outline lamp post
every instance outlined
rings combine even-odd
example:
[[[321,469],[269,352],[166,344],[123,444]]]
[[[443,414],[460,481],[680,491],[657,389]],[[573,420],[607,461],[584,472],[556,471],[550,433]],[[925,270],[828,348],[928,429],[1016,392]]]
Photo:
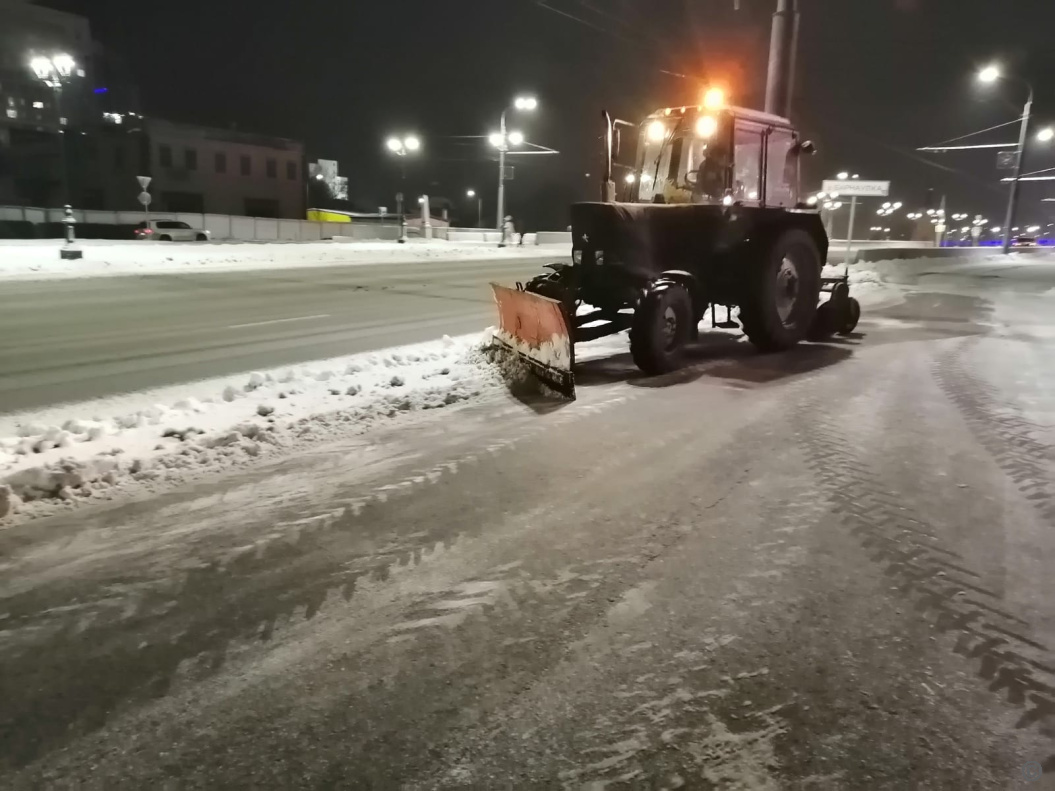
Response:
[[[59,133],[60,150],[61,186],[60,205],[66,205],[71,202],[69,184],[65,135],[66,120],[62,113],[62,104],[63,90],[78,70],[76,62],[73,57],[66,53],[59,53],[49,56],[37,55],[30,58],[29,65],[35,76],[54,92]]]
[[[531,112],[537,109],[538,103],[535,97],[517,97],[511,107],[504,109],[500,118],[500,131],[490,136],[490,141],[499,151],[499,170],[497,208],[497,229],[501,235],[500,247],[506,247],[505,221],[505,206],[506,156],[510,146],[521,145],[524,141],[524,136],[518,132],[507,133],[506,118],[507,112],[511,109],[523,112]]]
[[[1028,88],[1028,97],[1023,109],[1018,147],[1016,153],[1015,173],[1011,187],[1004,230],[1003,251],[1006,255],[1011,249],[1012,235],[1020,189],[1021,180],[1024,164],[1025,150],[1029,134],[1032,107],[1034,99],[1034,90],[1032,84],[1020,77],[1006,76],[998,66],[990,65],[978,73],[978,80],[987,84],[991,84],[1001,80],[1015,79],[1023,83]]]
[[[387,140],[386,146],[391,153],[398,157],[400,163],[401,181],[401,188],[397,195],[397,212],[399,216],[400,228],[399,243],[403,244],[407,242],[404,205],[404,193],[406,174],[406,156],[418,153],[421,148],[421,139],[414,135],[403,137],[392,136]]]
[[[477,228],[483,228],[483,199],[478,195],[474,189],[468,189],[465,196],[471,200],[475,199],[477,204]]]

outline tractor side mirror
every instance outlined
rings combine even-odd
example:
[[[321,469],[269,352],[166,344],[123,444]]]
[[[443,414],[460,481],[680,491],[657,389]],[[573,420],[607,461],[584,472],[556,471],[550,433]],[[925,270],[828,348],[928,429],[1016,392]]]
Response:
[[[793,150],[795,154],[811,156],[817,154],[817,149],[815,145],[812,141],[806,140],[808,141],[803,141],[796,144]]]
[[[621,130],[618,126],[614,129],[613,150],[613,158],[618,161],[620,159],[621,149]]]
[[[696,186],[698,182],[699,175],[699,171],[690,171],[685,174],[685,179],[687,183],[691,186]]]

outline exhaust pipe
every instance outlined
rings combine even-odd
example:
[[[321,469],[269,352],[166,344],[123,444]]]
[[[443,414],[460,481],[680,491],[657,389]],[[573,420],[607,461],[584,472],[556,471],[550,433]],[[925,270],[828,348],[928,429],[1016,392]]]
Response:
[[[614,122],[609,112],[605,109],[602,113],[605,122],[604,145],[604,163],[601,193],[601,202],[610,203],[615,202],[615,184],[612,178],[613,168],[613,147],[615,132]]]

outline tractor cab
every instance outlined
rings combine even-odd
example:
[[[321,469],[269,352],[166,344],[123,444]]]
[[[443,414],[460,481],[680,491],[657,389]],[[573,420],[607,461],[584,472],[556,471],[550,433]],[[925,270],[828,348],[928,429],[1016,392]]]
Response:
[[[619,201],[628,203],[741,205],[791,209],[799,208],[800,160],[802,154],[812,153],[812,144],[800,142],[797,132],[787,119],[757,111],[734,107],[710,110],[703,107],[689,106],[662,109],[649,116],[640,126],[635,166],[616,164],[617,170],[623,170],[622,187],[616,196]]]

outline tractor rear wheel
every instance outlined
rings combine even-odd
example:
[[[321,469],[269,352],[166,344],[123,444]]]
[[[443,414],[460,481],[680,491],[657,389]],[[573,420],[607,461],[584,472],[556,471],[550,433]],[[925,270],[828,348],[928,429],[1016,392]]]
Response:
[[[740,320],[750,341],[762,351],[778,351],[790,348],[806,338],[812,326],[817,309],[820,291],[821,260],[817,246],[812,237],[804,231],[793,229],[781,234],[763,257],[753,263],[740,312]]]
[[[657,375],[671,372],[679,368],[682,362],[685,347],[691,337],[693,322],[693,309],[691,297],[684,287],[672,285],[647,295],[637,307],[630,333],[630,351],[635,364],[646,374]]]

